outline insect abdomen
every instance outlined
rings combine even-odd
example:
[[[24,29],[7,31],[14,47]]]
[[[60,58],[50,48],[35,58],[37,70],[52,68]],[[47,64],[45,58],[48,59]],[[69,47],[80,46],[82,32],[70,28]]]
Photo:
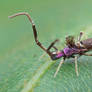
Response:
[[[88,49],[92,49],[92,38],[91,38],[81,41],[81,43],[84,47]]]

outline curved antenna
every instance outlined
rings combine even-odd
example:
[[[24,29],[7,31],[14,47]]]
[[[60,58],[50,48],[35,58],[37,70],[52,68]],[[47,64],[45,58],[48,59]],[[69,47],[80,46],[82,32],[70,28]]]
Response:
[[[24,12],[20,12],[22,13],[17,13],[13,15],[9,16],[9,18],[13,18],[17,16],[23,15],[27,16],[32,25],[34,37],[36,44],[42,49],[51,57],[52,55],[52,53],[43,46],[39,41],[37,35],[38,37],[37,32],[37,31],[34,23],[32,19],[31,18],[31,17],[28,13]]]
[[[13,18],[17,16],[24,15],[26,15],[31,23],[32,23],[33,26],[34,24],[33,20],[32,20],[30,15],[29,14],[25,12],[20,12],[22,13],[17,13],[13,15],[7,17],[9,18]]]

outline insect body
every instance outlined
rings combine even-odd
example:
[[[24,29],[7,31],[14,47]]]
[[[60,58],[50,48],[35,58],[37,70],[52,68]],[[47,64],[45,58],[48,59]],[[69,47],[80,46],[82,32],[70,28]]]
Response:
[[[83,44],[86,49],[91,50],[92,50],[92,38],[88,38],[90,39],[87,39],[79,42],[82,44]]]
[[[36,44],[48,54],[52,60],[56,60],[61,58],[62,56],[63,58],[63,59],[60,63],[55,73],[54,77],[55,77],[59,70],[62,64],[65,60],[67,58],[74,58],[75,60],[75,70],[78,77],[77,61],[78,56],[75,55],[77,55],[82,56],[80,55],[92,56],[92,54],[87,54],[86,52],[90,51],[91,49],[92,51],[92,38],[91,38],[81,41],[81,38],[83,34],[81,31],[78,39],[78,41],[76,44],[74,38],[75,37],[71,36],[66,37],[66,46],[63,50],[59,51],[58,50],[54,45],[56,45],[54,44],[60,40],[57,39],[51,43],[48,47],[49,48],[46,48],[39,42],[36,28],[34,23],[31,18],[31,17],[28,13],[24,12],[21,13],[18,13],[8,17],[11,18],[21,15],[26,15],[28,18],[32,25],[34,37]],[[54,52],[50,51],[52,47],[53,48],[56,50]]]

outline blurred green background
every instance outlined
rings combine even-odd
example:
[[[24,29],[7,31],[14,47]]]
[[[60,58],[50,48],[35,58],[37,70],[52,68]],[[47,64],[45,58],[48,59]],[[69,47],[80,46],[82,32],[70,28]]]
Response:
[[[60,43],[56,44],[59,49],[63,49],[65,45],[64,42],[66,36],[69,35],[74,35],[76,38],[81,30],[85,33],[84,34],[83,40],[84,39],[88,37],[92,37],[92,1],[90,0],[14,0],[0,0],[0,92],[20,92],[23,90],[26,92],[28,92],[27,89],[28,86],[30,90],[34,92],[92,92],[92,57],[81,57],[78,61],[79,73],[79,77],[76,77],[74,68],[74,64],[71,64],[72,59],[68,60],[65,63],[60,70],[56,78],[53,77],[60,60],[54,64],[51,63],[51,61],[47,55],[40,60],[39,61],[39,57],[43,54],[43,51],[35,44],[32,31],[32,28],[29,21],[28,20],[25,16],[20,16],[13,19],[8,19],[8,16],[18,12],[28,12],[31,16],[35,23],[38,31],[40,41],[44,44],[45,48],[46,47],[53,41],[57,38],[61,39],[60,40]],[[35,79],[35,80],[32,81],[32,79]],[[35,78],[35,76],[39,76],[37,77]],[[46,68],[43,67],[45,66]]]

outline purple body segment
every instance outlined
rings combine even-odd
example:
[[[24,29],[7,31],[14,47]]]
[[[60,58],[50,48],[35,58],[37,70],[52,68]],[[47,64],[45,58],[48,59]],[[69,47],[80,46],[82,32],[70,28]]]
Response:
[[[56,57],[59,58],[64,56],[64,54],[61,50],[57,55]]]
[[[76,48],[71,48],[67,47],[65,48],[64,49],[64,53],[67,57],[72,55],[75,54],[79,53],[80,51],[80,50]]]
[[[59,52],[59,54],[58,52],[56,58],[60,58],[64,56],[68,57],[74,54],[76,54],[80,52],[80,50],[76,48],[71,48],[68,47],[64,48],[64,50]]]
[[[74,47],[72,48],[67,47],[65,48],[64,49],[64,50],[57,53],[56,55],[56,59],[58,59],[65,56],[65,57],[69,57],[75,54],[79,54],[81,52],[82,53],[87,51],[87,49],[79,49]]]

